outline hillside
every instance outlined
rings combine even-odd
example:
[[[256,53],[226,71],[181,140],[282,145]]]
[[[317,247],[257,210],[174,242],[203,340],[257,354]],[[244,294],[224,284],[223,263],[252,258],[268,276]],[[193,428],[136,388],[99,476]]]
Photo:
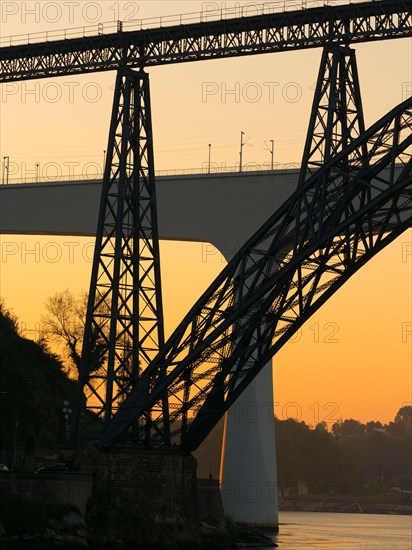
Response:
[[[44,343],[37,343],[21,337],[18,332],[17,320],[0,301],[0,463],[4,463],[10,467],[14,462],[17,468],[22,467],[27,458],[35,454],[52,454],[57,451],[57,445],[65,440],[65,419],[63,415],[63,401],[67,400],[74,404],[75,385],[65,374],[62,363],[56,355],[52,354]]]

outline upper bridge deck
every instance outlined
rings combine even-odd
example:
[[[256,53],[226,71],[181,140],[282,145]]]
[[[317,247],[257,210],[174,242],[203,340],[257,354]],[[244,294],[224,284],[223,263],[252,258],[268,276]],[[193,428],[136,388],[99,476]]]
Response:
[[[383,0],[353,3],[325,0],[324,4],[319,6],[319,2],[304,2],[300,4],[281,2],[263,3],[255,7],[253,15],[248,11],[235,18],[230,10],[183,15],[125,24],[118,23],[116,27],[101,24],[80,29],[1,38],[0,43],[0,82],[16,81],[102,71],[115,70],[123,64],[132,68],[276,52],[288,50],[321,47],[328,43],[347,44],[406,37],[412,36],[412,0],[397,1]]]

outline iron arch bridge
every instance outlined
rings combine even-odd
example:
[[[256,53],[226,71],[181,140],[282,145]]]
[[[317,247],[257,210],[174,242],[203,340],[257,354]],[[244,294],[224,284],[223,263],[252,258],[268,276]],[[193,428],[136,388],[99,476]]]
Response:
[[[215,424],[262,368],[303,323],[360,268],[412,224],[412,99],[399,105],[366,131],[355,56],[350,44],[412,36],[412,0],[382,0],[277,12],[264,12],[243,17],[223,17],[186,23],[183,18],[175,25],[126,30],[120,23],[114,33],[102,26],[72,38],[69,34],[0,39],[0,83],[112,70],[117,73],[91,279],[73,434],[74,441],[84,436],[80,415],[86,406],[94,411],[100,447],[106,449],[117,443],[160,445],[177,443],[187,451],[195,450]],[[144,68],[157,65],[313,48],[324,47],[297,190],[276,213],[253,235],[184,318],[166,343],[164,337],[149,80]]]
[[[170,423],[178,427],[172,435],[179,437],[181,446],[188,451],[195,450],[229,407],[269,360],[303,324],[317,310],[359,269],[412,224],[412,97],[394,109],[370,128],[349,147],[310,177],[248,241],[189,312],[140,379],[139,383],[120,408],[100,439],[101,447],[106,448],[113,444],[138,416],[150,411],[160,411],[160,400],[166,392],[171,406]],[[154,440],[163,441],[162,415],[158,412]],[[189,422],[188,410],[197,411]]]

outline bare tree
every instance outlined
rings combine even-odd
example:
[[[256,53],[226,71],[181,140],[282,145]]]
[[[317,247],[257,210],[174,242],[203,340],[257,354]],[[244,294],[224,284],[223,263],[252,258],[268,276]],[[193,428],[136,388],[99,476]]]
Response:
[[[68,371],[75,371],[77,377],[80,369],[84,330],[87,305],[87,295],[84,291],[75,296],[68,288],[62,291],[57,292],[46,300],[45,305],[47,311],[46,315],[41,317],[41,338],[47,341],[57,343],[64,346],[67,353]],[[88,361],[88,369],[89,373],[94,372],[102,366],[106,356],[106,346],[103,340],[96,334],[92,334],[92,355]]]

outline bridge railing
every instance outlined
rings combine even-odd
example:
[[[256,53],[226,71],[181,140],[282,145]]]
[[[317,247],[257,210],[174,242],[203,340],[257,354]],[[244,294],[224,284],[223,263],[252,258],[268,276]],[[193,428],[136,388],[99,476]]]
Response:
[[[361,0],[283,0],[271,2],[252,3],[242,6],[238,5],[222,8],[204,10],[200,12],[195,12],[148,18],[113,22],[101,22],[93,25],[45,31],[34,33],[26,33],[12,36],[0,37],[0,47],[7,47],[62,40],[69,40],[79,38],[111,34],[119,32],[135,31],[196,23],[204,23],[235,18],[261,15],[326,6],[334,7],[334,6],[360,2]]]
[[[295,170],[299,169],[300,163],[275,163],[273,171],[269,163],[260,164],[256,163],[249,163],[243,166],[241,173],[239,169],[239,165],[235,166],[217,165],[211,166],[210,171],[208,166],[197,168],[156,170],[155,175],[159,177],[188,176],[192,175],[205,177],[209,176],[227,174],[241,174],[246,175],[268,173]],[[1,185],[29,184],[46,183],[88,182],[102,181],[102,173],[98,174],[61,174],[46,176],[41,174],[37,177],[33,177],[33,173],[30,173],[8,177],[4,173],[0,182]]]

